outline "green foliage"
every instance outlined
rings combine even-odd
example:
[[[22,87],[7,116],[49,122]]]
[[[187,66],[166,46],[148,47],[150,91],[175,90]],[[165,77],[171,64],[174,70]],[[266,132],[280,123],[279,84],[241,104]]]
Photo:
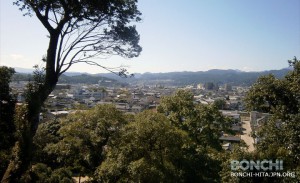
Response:
[[[298,114],[300,111],[300,86],[299,88],[300,82],[300,61],[295,57],[293,60],[289,61],[290,65],[293,67],[293,71],[289,72],[283,79],[276,79],[273,75],[263,76],[258,79],[256,83],[252,86],[247,94],[245,99],[247,106],[249,110],[255,110],[265,112],[269,112],[277,115],[281,119],[287,119],[289,114]]]
[[[69,169],[63,168],[61,168],[53,170],[45,164],[39,163],[34,165],[33,166],[31,173],[31,180],[32,182],[41,183],[72,183],[76,182],[72,179],[72,173]]]
[[[300,113],[295,115],[290,115],[288,119],[283,123],[279,121],[276,117],[271,118],[266,124],[262,126],[260,130],[258,131],[258,135],[261,139],[260,143],[257,144],[256,149],[257,156],[263,159],[270,159],[276,156],[276,159],[280,159],[284,161],[284,170],[294,172],[296,172],[296,180],[300,181],[300,150],[299,146],[300,138]],[[283,180],[289,180],[287,177]]]
[[[50,168],[45,164],[40,163],[33,165],[32,172],[32,176],[31,174],[32,180],[33,181],[37,183],[45,183],[49,182],[49,177],[51,177],[52,172],[51,168]]]
[[[145,111],[137,115],[125,115],[112,106],[108,105],[98,106],[93,109],[85,111],[79,111],[64,118],[59,121],[50,121],[40,125],[34,140],[37,148],[35,161],[45,163],[53,169],[64,168],[71,170],[74,175],[88,176],[97,182],[220,182],[219,170],[221,172],[221,152],[220,143],[218,139],[221,131],[227,128],[226,121],[214,106],[209,106],[194,104],[192,94],[185,91],[179,91],[173,96],[163,98],[162,104],[159,108],[160,113],[149,111]],[[41,167],[42,170],[37,170],[36,177],[45,177],[49,172],[47,167]]]
[[[43,123],[39,125],[39,126],[33,140],[34,146],[34,155],[33,162],[37,162],[44,163],[53,168],[58,167],[59,165],[56,160],[57,156],[56,154],[52,155],[54,154],[49,155],[48,152],[45,148],[48,144],[53,143],[58,143],[61,139],[58,133],[58,131],[61,127],[60,120],[55,119]]]
[[[157,108],[160,113],[166,114],[172,125],[186,132],[191,140],[191,144],[189,144],[189,148],[186,149],[185,154],[186,158],[183,166],[185,170],[184,180],[192,182],[214,182],[219,180],[218,172],[219,172],[221,164],[219,157],[222,150],[219,139],[222,131],[228,131],[230,122],[227,118],[226,120],[214,105],[209,105],[195,104],[193,101],[193,94],[187,91],[179,90],[174,95],[163,97],[161,101],[161,105]]]
[[[11,88],[10,90],[9,84],[14,73],[15,73],[14,69],[2,66],[0,68],[0,140],[1,138],[0,145],[0,150],[3,150],[7,149],[12,145],[14,141],[13,134],[15,130],[13,119],[15,105],[16,101],[14,97],[11,93]]]
[[[91,58],[113,55],[118,55],[129,58],[138,56],[142,49],[139,45],[139,35],[136,30],[135,26],[130,23],[133,21],[140,21],[140,13],[137,8],[137,0],[123,1],[116,0],[94,1],[96,0],[87,1],[37,0],[14,0],[13,3],[26,15],[30,15],[35,14],[38,19],[47,30],[49,34],[49,42],[46,56],[42,59],[46,64],[45,70],[38,70],[37,66],[34,75],[34,83],[29,84],[26,99],[27,104],[26,111],[20,120],[16,120],[18,128],[18,142],[15,146],[15,156],[10,163],[2,180],[4,182],[17,182],[28,168],[30,164],[32,153],[33,138],[39,125],[39,115],[43,104],[56,85],[60,76],[70,68],[73,64],[81,62],[98,66],[113,72],[111,69],[102,66],[95,62]],[[79,133],[79,136],[71,136],[73,139],[66,136],[69,130],[61,128],[60,134],[63,138],[61,155],[71,155],[78,156],[78,160],[88,164],[89,167],[93,162],[99,163],[99,155],[95,155],[95,150],[77,147],[87,141],[82,139],[77,142],[76,138],[88,138],[86,146],[98,149],[108,138],[107,134],[109,130],[96,131],[96,135]],[[81,156],[77,154],[77,151],[88,151],[88,156]],[[117,73],[121,76],[126,76],[126,70],[122,69]],[[67,159],[65,163],[74,163]],[[92,124],[90,125],[97,128],[97,125]],[[74,162],[82,166],[81,162]],[[77,132],[75,128],[69,128]],[[83,129],[84,133],[89,130]],[[73,145],[70,150],[69,145]]]
[[[256,158],[253,154],[248,152],[243,148],[240,147],[242,146],[235,144],[234,144],[231,152],[227,152],[222,154],[221,157],[222,165],[222,169],[219,173],[221,177],[221,182],[240,183],[250,183],[254,182],[251,177],[249,178],[241,177],[237,177],[231,176],[231,172],[237,172],[231,170],[231,160],[236,160],[240,161],[245,160],[255,160]],[[242,170],[238,170],[238,172],[240,171]]]
[[[18,168],[22,166],[22,160],[26,161],[30,158],[27,155],[30,150],[26,148],[25,144],[32,140],[32,136],[30,134],[30,129],[31,127],[27,120],[28,116],[28,112],[27,105],[16,105],[14,116],[15,131],[14,135],[16,140],[14,145],[10,152],[10,161],[7,167],[7,169],[11,170],[12,173],[7,174],[7,170],[5,172],[3,180],[8,180],[7,176],[11,176],[12,178],[17,172],[18,174]],[[23,182],[27,180],[28,176],[25,174],[13,180],[16,182]]]
[[[215,100],[213,104],[217,109],[221,110],[225,109],[226,105],[225,107],[226,103],[227,102],[223,99],[218,99],[216,100]]]
[[[299,181],[300,169],[300,151],[299,147],[300,137],[300,94],[300,61],[295,57],[294,59],[289,61],[290,65],[294,68],[282,79],[275,79],[272,75],[261,77],[251,88],[246,97],[246,101],[249,109],[253,109],[261,111],[270,112],[272,115],[268,121],[261,126],[256,135],[261,139],[257,145],[255,155],[261,159],[271,159],[275,158],[284,160],[284,169],[292,172],[296,172],[296,179],[285,178],[279,179],[282,181]]]
[[[123,128],[120,133],[109,145],[106,151],[107,157],[98,169],[97,174],[97,179],[101,182],[178,182],[182,182],[183,171],[181,162],[184,156],[183,152],[184,146],[190,142],[186,133],[172,126],[169,121],[164,115],[152,112],[153,111],[146,111],[135,116],[135,121],[130,123]]]
[[[4,176],[3,175],[5,172],[6,168],[9,163],[10,154],[10,150],[1,150],[0,153],[0,163],[1,161],[0,166],[0,176]]]
[[[24,93],[26,102],[28,106],[28,111],[30,114],[31,115],[39,115],[39,112],[41,108],[41,100],[39,96],[42,92],[44,90],[45,74],[45,68],[40,68],[39,66],[35,65],[34,67],[35,69],[33,73],[33,80],[28,83],[27,85]]]
[[[56,142],[49,142],[43,149],[43,151],[48,153],[48,155],[56,157],[56,162],[62,166],[66,167],[70,166],[75,173],[84,174],[92,173],[95,169],[103,160],[102,150],[113,135],[115,133],[127,122],[121,112],[111,105],[102,105],[94,108],[94,109],[87,111],[80,111],[70,115],[61,121],[61,128],[56,132],[59,136],[59,140]],[[40,142],[42,139],[36,139]],[[38,135],[42,138],[41,134]],[[41,129],[40,133],[43,133]]]
[[[16,101],[14,96],[11,94],[11,90],[9,86],[9,84],[14,73],[15,73],[14,69],[3,66],[1,66],[0,69],[0,140],[1,138],[0,145],[0,176],[1,178],[4,173],[5,169],[8,164],[10,155],[10,150],[15,141],[14,135],[15,129],[13,117],[15,112],[15,105]]]
[[[174,125],[180,128],[185,129],[186,129],[186,127],[184,123],[185,118],[186,118],[192,115],[194,108],[193,98],[193,94],[189,92],[183,90],[179,90],[172,96],[166,96],[162,97],[160,105],[158,108],[158,112],[166,114],[173,124]]]
[[[186,121],[189,128],[189,133],[195,138],[197,142],[205,147],[211,147],[215,149],[220,151],[221,149],[220,145],[219,138],[222,132],[226,132],[230,130],[229,129],[231,123],[229,119],[224,118],[222,114],[212,105],[213,106],[201,105],[197,105],[195,108],[195,116],[191,119]]]
[[[72,183],[76,182],[72,179],[72,173],[69,169],[63,168],[58,168],[60,169],[56,169],[52,172],[49,182],[54,183]]]
[[[30,135],[30,125],[27,120],[28,116],[28,110],[27,105],[23,104],[25,105],[18,105],[16,108],[15,114],[14,117],[14,121],[16,129],[15,135],[18,141],[22,142],[27,140],[27,139],[31,138]]]
[[[253,110],[264,112],[273,112],[276,110],[275,108],[282,99],[289,99],[283,94],[288,94],[289,93],[284,93],[285,88],[285,84],[283,80],[276,79],[273,75],[267,75],[269,76],[264,76],[260,77],[257,81],[251,88],[248,92],[246,97],[245,99],[248,109]]]
[[[189,135],[197,144],[205,147],[209,146],[218,150],[222,149],[218,140],[218,139],[222,131],[227,131],[229,127],[230,123],[227,119],[226,120],[214,105],[210,106],[210,105],[195,104],[193,101],[193,94],[187,91],[182,90],[178,90],[174,95],[170,96],[166,96],[162,98],[158,111],[167,115],[173,125],[181,129],[186,131]]]

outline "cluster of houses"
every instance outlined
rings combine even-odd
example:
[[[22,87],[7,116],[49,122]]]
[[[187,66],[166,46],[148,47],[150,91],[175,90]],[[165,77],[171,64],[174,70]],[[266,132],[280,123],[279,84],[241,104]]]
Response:
[[[45,110],[40,118],[45,120],[50,118],[64,116],[73,111],[86,109],[96,106],[94,105],[109,104],[115,105],[117,109],[126,113],[130,113],[135,114],[147,109],[156,109],[160,102],[160,97],[173,94],[179,87],[164,87],[160,85],[148,86],[143,85],[139,86],[113,87],[106,86],[104,87],[100,84],[76,84],[72,85],[66,84],[58,84],[53,92],[49,96],[45,104]],[[268,115],[255,112],[248,113],[242,112],[245,108],[243,102],[243,98],[248,89],[247,87],[234,87],[228,84],[219,87],[209,83],[207,83],[183,87],[183,89],[189,89],[194,95],[194,103],[210,104],[220,100],[222,105],[220,111],[223,115],[232,119],[232,126],[231,128],[235,135],[222,134],[220,140],[223,144],[223,148],[230,151],[232,143],[240,143],[243,132],[241,118],[241,116],[246,116],[250,117],[251,127],[253,129],[259,128],[262,122],[267,119]],[[23,92],[25,83],[11,83],[12,88],[16,91],[19,103],[24,101]],[[257,143],[260,139],[253,140]]]
[[[56,111],[71,110],[75,109],[79,107],[88,108],[103,104],[112,104],[116,106],[116,108],[124,112],[134,113],[138,113],[146,109],[156,108],[159,102],[161,95],[169,95],[172,91],[168,89],[154,90],[147,88],[122,88],[106,87],[104,88],[98,85],[79,85],[68,85],[64,87],[60,87],[55,89],[51,94],[48,99],[46,103],[46,108],[51,112]]]
[[[47,100],[46,107],[50,112],[54,111],[71,110],[81,105],[88,108],[93,107],[96,105],[109,103],[115,105],[120,111],[137,113],[147,109],[155,108],[159,103],[161,96],[170,95],[175,92],[178,88],[176,87],[146,86],[145,85],[139,86],[127,86],[126,88],[104,87],[98,84],[87,85],[83,84],[70,85],[66,84],[58,84]],[[242,99],[247,89],[240,87],[236,87],[233,89],[226,84],[225,87],[217,90],[213,89],[199,88],[199,86],[192,88],[188,86],[184,89],[188,89],[194,93],[194,99],[196,103],[209,104],[213,103],[217,100],[223,101],[222,110],[236,110],[240,111],[244,109],[244,107]]]

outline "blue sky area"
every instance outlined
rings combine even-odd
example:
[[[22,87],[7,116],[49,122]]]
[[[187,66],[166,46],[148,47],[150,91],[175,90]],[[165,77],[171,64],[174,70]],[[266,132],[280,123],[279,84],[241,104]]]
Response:
[[[256,71],[276,69],[280,69],[288,66],[287,61],[295,56],[300,57],[300,0],[294,0],[191,0],[187,1],[177,0],[140,0],[138,5],[141,12],[143,21],[136,25],[141,37],[140,43],[143,48],[143,52],[138,58],[126,59],[114,56],[102,61],[101,64],[111,67],[123,65],[128,66],[129,72],[160,72],[183,71],[200,71],[212,69],[237,69],[245,71]],[[39,63],[47,48],[47,32],[35,17],[23,17],[17,6],[12,5],[12,1],[0,0],[0,65],[5,65],[15,67],[32,68],[32,66]],[[74,65],[69,71],[97,73],[106,72],[100,68],[84,65]]]

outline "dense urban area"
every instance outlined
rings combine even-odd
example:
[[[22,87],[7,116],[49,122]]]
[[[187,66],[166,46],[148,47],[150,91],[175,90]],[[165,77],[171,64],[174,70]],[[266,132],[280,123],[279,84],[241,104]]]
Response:
[[[300,72],[291,67],[284,78],[276,78],[272,75],[260,76],[252,86],[237,86],[227,83],[208,82],[179,86],[175,86],[165,81],[156,80],[156,83],[152,81],[147,84],[138,81],[133,84],[119,82],[113,79],[103,77],[95,84],[74,82],[67,84],[60,82],[48,97],[39,116],[39,128],[34,138],[35,148],[35,155],[33,169],[37,182],[61,182],[62,178],[69,182],[89,182],[98,181],[111,182],[129,180],[140,180],[144,182],[151,177],[151,182],[173,180],[181,178],[180,182],[227,182],[252,181],[252,179],[258,181],[270,180],[269,175],[261,175],[255,179],[244,172],[238,174],[230,168],[230,160],[256,159],[255,155],[274,160],[272,153],[264,150],[269,137],[265,136],[270,124],[275,122],[280,134],[280,127],[284,124],[270,108],[272,100],[266,98],[265,94],[260,94],[256,92],[267,92],[273,81],[284,81]],[[18,109],[26,104],[26,93],[35,83],[32,76],[24,74],[17,74],[9,84],[11,97],[12,95]],[[22,129],[21,121],[22,111],[17,112],[15,122],[17,131]],[[294,157],[281,157],[286,164],[294,162],[293,158],[298,157],[297,151]],[[296,172],[292,171],[282,180],[295,180]],[[261,103],[250,104],[259,98],[264,99]],[[216,172],[204,172],[206,168]],[[261,150],[265,151],[263,155],[258,155]],[[155,159],[160,157],[160,161],[155,163]],[[194,170],[191,170],[185,166],[192,166]],[[124,155],[126,160],[118,159]],[[157,123],[158,126],[152,126],[151,123]],[[79,77],[93,77],[91,76],[83,75]],[[295,60],[295,67],[299,62]],[[288,167],[295,167],[291,163]],[[156,177],[151,176],[157,173]],[[249,110],[251,105],[253,110]],[[186,156],[191,156],[188,160]],[[124,153],[123,148],[127,149]]]

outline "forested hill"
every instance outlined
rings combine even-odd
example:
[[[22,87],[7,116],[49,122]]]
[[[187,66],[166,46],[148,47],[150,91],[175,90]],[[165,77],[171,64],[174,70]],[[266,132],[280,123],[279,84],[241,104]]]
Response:
[[[106,85],[117,86],[127,85],[127,83],[121,83],[121,82],[114,79],[101,76],[86,74],[82,74],[80,75],[72,75],[70,76],[66,75],[62,75],[59,79],[59,83],[65,83],[74,84],[78,83],[93,84],[98,84],[98,83],[102,85]]]
[[[78,72],[76,76],[76,74],[67,75],[63,75],[59,78],[59,82],[57,83],[74,84],[82,83],[87,84],[100,84],[103,86],[124,86],[129,84],[127,83],[118,81],[114,79],[96,75],[86,74],[78,74]],[[27,73],[16,73],[13,77],[12,81],[32,81],[33,79],[32,74]]]
[[[216,83],[221,84],[229,83],[233,85],[237,85],[250,86],[256,81],[259,76],[270,74],[274,74],[277,78],[281,78],[291,69],[287,68],[279,70],[274,70],[259,72],[246,72],[235,70],[220,70],[216,69],[207,71],[189,72],[180,72],[158,73],[145,73],[143,74],[135,73],[135,77],[131,78],[121,78],[115,74],[109,73],[94,74],[80,73],[67,73],[60,77],[59,83],[78,83],[95,84],[100,81],[113,83],[116,85],[124,85],[125,83],[136,84],[147,84],[156,85],[154,84],[181,86],[208,82],[212,82]],[[16,73],[13,80],[30,80],[31,76],[30,74],[20,73]]]
[[[207,71],[191,72],[180,72],[158,73],[153,73],[135,74],[135,78],[119,78],[112,74],[100,74],[106,77],[111,78],[122,81],[126,80],[125,81],[132,84],[142,84],[140,83],[149,84],[177,85],[178,86],[194,84],[200,83],[211,82],[222,84],[229,83],[233,85],[239,85],[250,86],[256,81],[259,76],[270,74],[274,74],[278,78],[282,78],[290,69],[288,68],[278,70],[274,70],[259,72],[244,72],[236,70],[220,70],[216,69]]]

